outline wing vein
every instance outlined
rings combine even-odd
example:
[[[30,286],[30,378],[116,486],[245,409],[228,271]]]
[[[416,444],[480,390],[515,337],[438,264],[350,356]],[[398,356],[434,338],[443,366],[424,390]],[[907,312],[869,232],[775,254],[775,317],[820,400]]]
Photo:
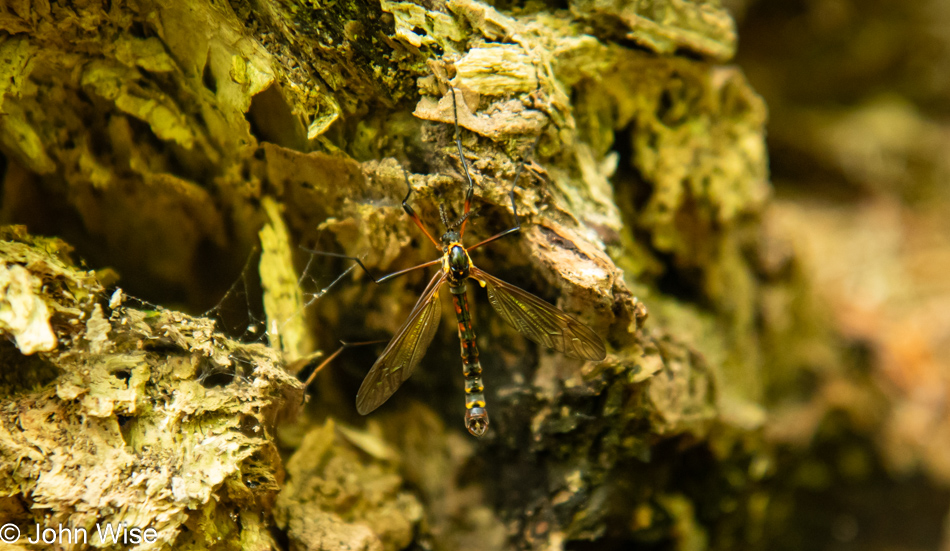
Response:
[[[606,356],[606,350],[603,339],[594,332],[591,328],[534,295],[515,286],[500,280],[473,266],[471,273],[473,277],[485,284],[489,297],[489,301],[495,309],[509,324],[528,338],[546,347],[551,348],[573,358],[596,361],[603,360]]]
[[[447,277],[441,271],[434,276],[417,302],[409,316],[371,368],[360,387],[356,399],[357,411],[364,415],[374,410],[384,403],[414,371],[432,340],[438,327],[441,315],[438,292]]]

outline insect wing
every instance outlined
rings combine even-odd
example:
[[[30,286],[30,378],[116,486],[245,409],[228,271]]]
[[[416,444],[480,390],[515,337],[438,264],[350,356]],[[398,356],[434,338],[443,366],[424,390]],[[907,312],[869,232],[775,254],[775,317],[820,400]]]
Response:
[[[497,312],[512,326],[528,338],[542,345],[560,352],[569,357],[578,359],[600,361],[606,357],[606,351],[603,339],[594,332],[591,328],[530,293],[496,278],[477,268],[473,267],[471,271],[472,277],[483,283],[487,290],[490,302]]]
[[[437,294],[445,279],[445,275],[440,272],[435,275],[414,307],[407,320],[397,332],[384,351],[374,364],[363,381],[356,397],[357,412],[364,415],[369,413],[384,403],[414,371],[432,340],[440,321],[441,309]]]

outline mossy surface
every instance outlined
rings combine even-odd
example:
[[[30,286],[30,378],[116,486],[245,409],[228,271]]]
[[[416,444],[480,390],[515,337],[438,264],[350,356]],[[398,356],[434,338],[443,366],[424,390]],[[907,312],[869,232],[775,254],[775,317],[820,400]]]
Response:
[[[115,268],[125,292],[164,306],[108,297],[94,274],[76,269],[58,252],[66,246],[11,229],[2,244],[0,330],[14,342],[1,347],[5,486],[0,511],[14,511],[18,523],[37,521],[45,504],[56,504],[56,518],[83,526],[108,518],[157,527],[169,548],[401,549],[630,547],[701,549],[767,548],[777,464],[769,408],[801,390],[792,383],[805,364],[832,371],[847,360],[783,229],[772,222],[765,141],[766,105],[730,60],[737,45],[734,22],[718,1],[528,3],[508,9],[475,1],[165,2],[140,1],[69,6],[17,3],[0,15],[0,150],[4,154],[3,220],[70,241],[90,266]],[[582,363],[533,346],[492,311],[478,288],[471,297],[492,418],[489,434],[477,443],[464,434],[457,337],[447,329],[438,333],[415,375],[388,404],[364,420],[353,411],[353,394],[373,359],[372,349],[349,349],[316,379],[304,417],[284,419],[304,401],[299,384],[284,368],[315,360],[338,342],[385,338],[397,331],[432,273],[415,272],[381,286],[352,274],[314,302],[298,288],[305,263],[320,285],[333,281],[353,263],[306,249],[355,256],[376,276],[429,261],[439,254],[401,208],[405,198],[434,236],[441,234],[440,206],[459,216],[469,175],[476,190],[465,240],[470,245],[513,226],[513,200],[523,230],[472,253],[476,265],[553,303],[602,334],[610,352],[603,363]],[[209,321],[181,313],[213,307],[257,245],[268,347],[229,341]],[[97,490],[77,496],[75,486],[85,476]],[[30,444],[22,426],[43,433],[41,444]],[[456,116],[467,174],[456,153]]]
[[[56,336],[49,349],[29,350],[27,340],[17,339],[19,351],[33,360],[4,363],[4,372],[26,368],[42,380],[6,377],[0,420],[0,468],[4,482],[3,510],[14,512],[3,518],[18,525],[24,535],[35,531],[34,525],[86,528],[92,548],[113,548],[113,542],[100,540],[96,527],[124,525],[155,530],[151,548],[240,549],[239,540],[253,533],[264,538],[258,550],[271,542],[260,514],[238,522],[232,513],[239,509],[267,511],[284,476],[272,435],[274,420],[286,414],[286,404],[301,403],[301,385],[284,371],[278,356],[263,345],[242,345],[214,332],[213,321],[162,309],[148,310],[124,297],[120,289],[107,294],[94,273],[78,269],[67,259],[68,246],[56,239],[33,239],[20,228],[6,228],[1,247],[4,266],[20,268],[38,283],[31,289],[34,300],[47,306],[45,318],[33,311],[32,325],[43,325]],[[16,324],[3,328],[5,334],[17,334]],[[8,291],[5,300],[20,300]]]

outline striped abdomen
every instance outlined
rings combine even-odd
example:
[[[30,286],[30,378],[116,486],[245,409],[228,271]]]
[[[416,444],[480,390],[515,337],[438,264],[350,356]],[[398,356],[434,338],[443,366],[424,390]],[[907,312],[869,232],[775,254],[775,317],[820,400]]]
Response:
[[[479,438],[486,432],[489,421],[485,406],[484,389],[481,377],[482,369],[479,361],[475,335],[471,322],[471,317],[467,301],[466,287],[464,280],[459,286],[450,286],[458,323],[458,327],[461,344],[461,352],[465,382],[466,404],[465,424],[470,433]]]

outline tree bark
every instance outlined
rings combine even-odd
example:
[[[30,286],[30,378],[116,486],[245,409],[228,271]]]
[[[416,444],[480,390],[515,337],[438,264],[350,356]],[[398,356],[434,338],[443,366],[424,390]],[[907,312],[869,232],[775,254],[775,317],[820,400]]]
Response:
[[[109,521],[157,531],[156,548],[243,549],[551,549],[653,545],[683,550],[767,546],[769,482],[775,473],[775,445],[763,436],[767,405],[785,394],[804,362],[840,365],[841,351],[784,236],[765,220],[770,198],[764,132],[767,108],[730,60],[737,40],[731,17],[716,1],[530,3],[496,8],[473,0],[421,3],[362,0],[292,4],[267,0],[224,3],[176,0],[87,3],[12,2],[0,12],[0,145],[6,162],[2,220],[69,241],[89,266],[114,268],[129,299],[112,301],[109,274],[89,275],[55,252],[67,246],[9,229],[2,258],[10,279],[4,308],[23,303],[47,306],[0,323],[14,342],[5,344],[0,513],[18,525],[91,527]],[[306,252],[298,246],[360,257],[375,275],[408,267],[438,256],[402,209],[407,171],[411,206],[431,233],[440,234],[439,206],[458,216],[469,176],[474,180],[477,215],[467,223],[470,245],[512,226],[515,205],[523,231],[472,254],[480,268],[532,291],[593,327],[609,343],[606,361],[586,364],[534,346],[500,321],[477,288],[472,298],[492,420],[487,437],[474,441],[462,427],[462,379],[452,331],[440,331],[418,371],[385,407],[362,419],[352,409],[354,389],[372,361],[372,351],[347,351],[320,376],[304,416],[285,422],[301,403],[301,385],[279,368],[345,341],[383,339],[396,332],[431,274],[415,273],[381,286],[350,276],[310,306],[296,276],[307,263],[319,282],[330,282],[352,263]],[[212,331],[211,322],[174,311],[212,311],[255,247],[261,247],[260,275],[270,345],[240,344]],[[456,153],[453,89],[465,164]]]

